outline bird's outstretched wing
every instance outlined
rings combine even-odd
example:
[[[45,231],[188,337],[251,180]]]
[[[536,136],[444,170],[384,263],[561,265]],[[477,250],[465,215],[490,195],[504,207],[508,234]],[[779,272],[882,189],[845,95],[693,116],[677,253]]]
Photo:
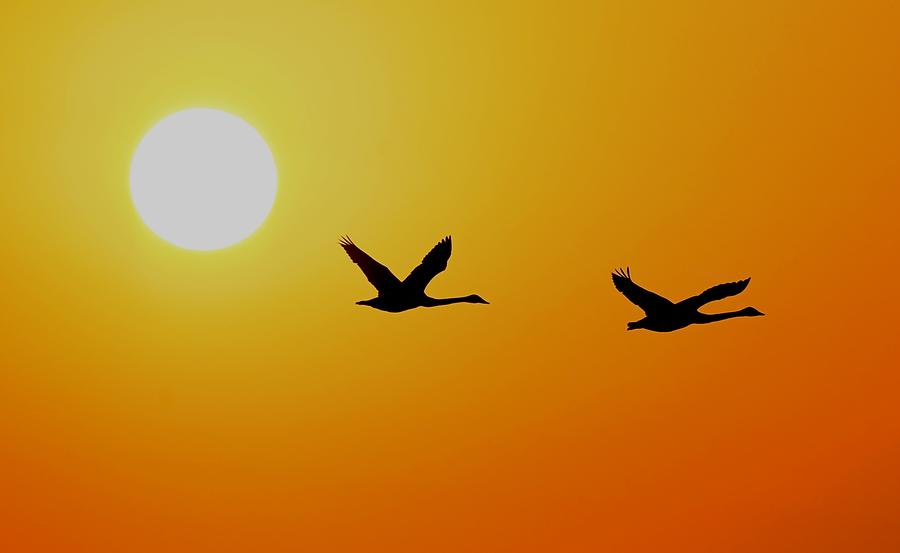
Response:
[[[619,269],[612,274],[612,280],[616,289],[620,291],[624,296],[643,310],[648,315],[672,307],[673,303],[669,300],[637,285],[631,280],[630,269],[623,270]]]
[[[423,292],[432,279],[439,273],[446,269],[452,250],[451,237],[448,236],[443,239],[435,246],[431,250],[423,259],[419,265],[413,269],[403,282],[403,285],[409,287],[409,289]]]
[[[697,309],[707,303],[723,299],[740,293],[749,285],[750,277],[740,281],[716,285],[695,296],[682,301],[677,305],[692,309]]]
[[[358,265],[365,275],[368,280],[378,291],[381,294],[400,285],[399,279],[386,267],[375,260],[359,248],[351,241],[349,237],[342,237],[339,243],[346,252],[352,261]]]

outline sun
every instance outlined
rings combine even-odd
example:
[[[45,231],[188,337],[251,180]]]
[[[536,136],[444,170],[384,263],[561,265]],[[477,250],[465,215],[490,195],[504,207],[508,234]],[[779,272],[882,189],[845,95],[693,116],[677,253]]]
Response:
[[[140,218],[161,238],[180,247],[192,250],[216,250],[235,244],[253,234],[265,220],[274,204],[277,188],[277,172],[272,154],[262,137],[252,126],[237,116],[214,109],[197,108],[177,112],[165,118],[149,130],[138,145],[131,162],[130,177],[131,196]]]

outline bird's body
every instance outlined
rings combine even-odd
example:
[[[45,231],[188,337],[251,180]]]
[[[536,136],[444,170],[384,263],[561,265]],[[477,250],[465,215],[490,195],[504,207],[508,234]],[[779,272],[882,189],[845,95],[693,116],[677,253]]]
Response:
[[[359,305],[366,305],[387,312],[398,313],[424,305],[426,296],[423,293],[420,297],[404,294],[388,294],[368,300],[363,300],[356,302]]]
[[[378,291],[378,296],[372,299],[358,301],[357,304],[369,306],[383,311],[396,313],[419,307],[432,307],[456,303],[489,303],[478,295],[474,295],[452,298],[432,298],[425,293],[425,289],[432,279],[446,268],[452,249],[451,238],[447,237],[442,240],[424,257],[422,261],[402,282],[386,267],[375,260],[359,248],[348,238],[344,236],[340,243],[352,261],[358,265],[369,281]]]
[[[669,332],[683,328],[695,322],[693,317],[698,313],[683,309],[680,309],[673,305],[673,309],[665,317],[653,316],[648,316],[638,321],[627,323],[627,330],[644,329],[656,332]]]
[[[692,324],[704,324],[736,317],[761,316],[761,312],[751,306],[738,311],[714,314],[701,313],[698,309],[707,303],[739,294],[748,286],[750,279],[718,285],[711,288],[698,295],[676,303],[643,288],[631,281],[630,270],[624,271],[620,269],[612,275],[614,286],[633,303],[643,309],[646,315],[643,319],[627,324],[627,330],[642,329],[658,332],[669,332],[683,328]]]

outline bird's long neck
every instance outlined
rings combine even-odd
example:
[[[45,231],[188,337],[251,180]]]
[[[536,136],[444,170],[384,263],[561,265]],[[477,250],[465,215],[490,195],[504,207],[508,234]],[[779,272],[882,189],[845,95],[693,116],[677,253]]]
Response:
[[[463,297],[437,298],[427,297],[423,304],[426,307],[430,307],[446,305],[458,303],[476,303],[471,296],[467,296]]]
[[[727,312],[721,313],[711,314],[699,313],[696,322],[698,324],[703,324],[715,322],[732,318],[745,316],[749,316],[743,309],[738,311]]]

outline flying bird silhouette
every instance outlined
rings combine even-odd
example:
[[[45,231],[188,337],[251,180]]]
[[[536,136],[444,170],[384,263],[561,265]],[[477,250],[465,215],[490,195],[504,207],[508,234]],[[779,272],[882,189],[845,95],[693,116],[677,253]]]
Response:
[[[619,269],[611,275],[615,286],[624,296],[643,310],[646,315],[642,320],[627,323],[627,330],[645,329],[657,332],[669,332],[680,329],[692,324],[704,324],[736,317],[761,316],[765,314],[752,307],[747,307],[738,311],[713,314],[705,314],[697,310],[705,304],[739,294],[748,286],[750,278],[735,282],[716,285],[696,296],[675,303],[636,284],[631,280],[630,267],[625,270]]]
[[[412,270],[405,280],[401,281],[386,267],[375,260],[359,248],[347,237],[342,237],[339,242],[352,261],[358,265],[368,280],[379,291],[376,298],[356,302],[357,304],[369,306],[383,311],[400,312],[419,307],[432,307],[457,303],[470,303],[489,304],[486,300],[475,294],[463,297],[445,298],[431,298],[425,292],[425,288],[436,275],[446,269],[452,248],[450,236],[443,239],[425,256],[420,264]]]

